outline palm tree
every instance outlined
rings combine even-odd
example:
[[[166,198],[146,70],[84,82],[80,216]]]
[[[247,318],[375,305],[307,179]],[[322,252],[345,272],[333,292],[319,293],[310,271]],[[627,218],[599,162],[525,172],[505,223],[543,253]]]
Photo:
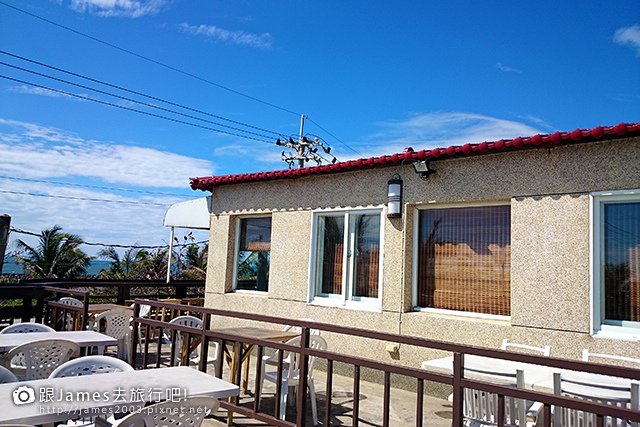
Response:
[[[16,245],[21,254],[15,257],[17,262],[21,263],[30,278],[47,278],[70,279],[83,276],[92,258],[78,247],[84,243],[81,237],[63,232],[61,226],[55,225],[53,228],[42,230],[37,247],[32,247],[20,239],[16,240]]]
[[[155,251],[151,252],[144,250],[139,251],[136,260],[138,264],[138,268],[141,274],[141,279],[156,280],[162,280],[166,278],[168,249],[158,249]]]
[[[208,244],[205,244],[201,251],[198,245],[194,244],[187,246],[181,263],[183,268],[181,275],[185,278],[193,280],[202,280],[206,278],[206,273],[208,249]]]
[[[141,250],[135,248],[131,248],[124,252],[122,259],[117,251],[112,247],[109,247],[98,252],[98,257],[105,258],[112,262],[108,269],[101,270],[100,275],[101,278],[115,280],[124,280],[139,279],[143,277],[140,271],[138,263],[141,257]]]

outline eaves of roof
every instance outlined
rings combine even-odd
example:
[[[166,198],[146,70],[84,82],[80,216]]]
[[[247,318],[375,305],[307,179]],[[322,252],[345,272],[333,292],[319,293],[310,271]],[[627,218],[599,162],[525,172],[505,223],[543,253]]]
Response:
[[[440,160],[449,158],[482,155],[501,152],[511,152],[526,149],[542,147],[551,147],[570,144],[594,142],[606,140],[619,139],[640,135],[640,123],[621,123],[614,126],[598,126],[591,129],[577,129],[570,132],[557,132],[550,134],[539,134],[528,137],[519,137],[512,139],[489,142],[474,143],[417,151],[406,149],[401,153],[346,161],[325,165],[294,169],[216,176],[191,178],[191,188],[195,190],[211,191],[215,186],[285,179],[292,179],[309,176],[346,172],[391,166],[425,160]]]

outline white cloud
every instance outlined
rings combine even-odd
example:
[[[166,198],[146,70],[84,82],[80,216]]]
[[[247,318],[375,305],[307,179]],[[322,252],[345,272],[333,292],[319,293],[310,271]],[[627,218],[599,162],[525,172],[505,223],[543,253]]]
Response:
[[[188,187],[188,178],[194,176],[211,175],[215,167],[210,161],[145,147],[117,144],[84,139],[64,131],[31,123],[0,119],[0,152],[4,153],[0,159],[0,174],[18,176],[26,178],[65,177],[88,177],[98,179],[105,182],[146,187],[163,187],[184,188]]]
[[[191,25],[186,23],[182,23],[177,27],[181,30],[187,33],[203,36],[217,41],[265,49],[272,48],[272,37],[269,33],[255,34],[239,30],[233,31],[210,25]]]
[[[522,73],[522,71],[518,69],[505,65],[500,62],[499,62],[497,63],[496,64],[496,69],[497,67],[500,71],[510,73],[508,72],[517,73]]]
[[[480,114],[461,112],[432,112],[415,114],[405,120],[380,123],[380,131],[370,136],[366,142],[356,145],[358,150],[363,156],[355,156],[349,153],[348,157],[336,154],[341,161],[350,158],[376,156],[400,152],[406,147],[411,147],[416,150],[489,141],[512,138],[519,136],[530,136],[542,132],[535,127],[521,122],[493,117]]]
[[[620,45],[627,45],[635,49],[638,56],[640,56],[640,25],[636,24],[628,27],[623,27],[618,29],[614,34],[613,38],[614,42]]]
[[[12,86],[8,88],[9,91],[17,93],[36,95],[43,96],[59,98],[64,98],[81,102],[86,102],[86,100],[50,90],[41,87],[37,87],[25,85],[19,85],[15,86]],[[89,97],[89,95],[85,93],[79,93],[78,95]]]
[[[161,225],[168,205],[185,199],[179,196],[148,194],[154,192],[173,193],[178,191],[149,189],[155,187],[170,187],[188,190],[188,177],[210,175],[214,172],[214,165],[208,161],[139,146],[130,146],[86,139],[66,131],[37,124],[4,119],[0,119],[0,208],[0,214],[10,214],[13,227],[34,232],[59,224],[65,231],[80,235],[87,241],[129,245],[133,244],[154,245],[162,244],[168,240],[168,231]],[[73,184],[91,180],[92,185],[111,187],[116,184],[126,190],[75,187],[4,178],[2,176],[19,178],[61,181]],[[11,239],[21,238],[31,243],[35,242],[35,238],[12,233]],[[124,201],[130,203],[117,203],[77,199],[102,199]],[[203,193],[185,192],[185,197],[204,197]],[[58,197],[43,197],[26,194],[13,194],[6,192],[42,194]],[[94,254],[101,248],[85,247],[88,252]],[[200,233],[196,240],[206,240],[206,233]],[[73,199],[57,198],[61,196],[77,198]]]
[[[136,18],[148,15],[152,15],[157,13],[167,4],[167,0],[71,0],[71,8],[76,11],[82,13],[90,13],[98,16],[109,17],[123,17]]]
[[[0,190],[81,198],[106,199],[132,202],[127,204],[39,197],[20,194],[9,194],[0,192],[0,203],[3,213],[9,214],[12,218],[11,224],[14,228],[38,233],[42,230],[57,224],[66,232],[81,235],[86,241],[111,244],[138,245],[160,245],[168,241],[169,233],[162,225],[163,217],[169,204],[177,201],[173,198],[158,196],[125,196],[118,194],[83,189],[44,185],[35,183],[0,180]],[[22,239],[31,244],[35,243],[36,238],[11,232],[11,242],[8,251],[15,249],[13,243],[17,238]],[[82,247],[88,253],[95,254],[101,247]],[[136,204],[142,202],[166,204],[168,206],[159,206]],[[197,241],[206,239],[206,232],[196,236]]]

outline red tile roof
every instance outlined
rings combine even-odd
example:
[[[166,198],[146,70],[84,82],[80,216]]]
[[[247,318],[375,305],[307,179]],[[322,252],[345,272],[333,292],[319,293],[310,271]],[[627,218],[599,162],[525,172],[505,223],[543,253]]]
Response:
[[[621,123],[614,126],[598,126],[591,129],[577,129],[570,132],[556,132],[552,134],[539,134],[529,137],[518,137],[513,139],[462,145],[416,151],[409,148],[400,153],[347,161],[299,169],[293,169],[219,176],[191,178],[191,189],[211,190],[214,186],[284,179],[290,179],[321,174],[328,174],[390,166],[424,160],[431,160],[478,155],[540,147],[551,147],[570,144],[616,139],[640,135],[640,123]]]

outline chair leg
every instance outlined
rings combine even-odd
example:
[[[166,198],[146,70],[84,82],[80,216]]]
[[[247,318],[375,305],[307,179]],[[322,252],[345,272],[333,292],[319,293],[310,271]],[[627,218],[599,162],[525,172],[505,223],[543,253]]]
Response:
[[[314,426],[318,425],[317,404],[316,398],[315,387],[314,382],[312,378],[309,378],[308,384],[309,394],[310,395],[312,411],[313,421]]]
[[[281,391],[280,410],[280,419],[285,420],[286,416],[287,399],[288,393],[288,380],[287,378],[283,378]]]

